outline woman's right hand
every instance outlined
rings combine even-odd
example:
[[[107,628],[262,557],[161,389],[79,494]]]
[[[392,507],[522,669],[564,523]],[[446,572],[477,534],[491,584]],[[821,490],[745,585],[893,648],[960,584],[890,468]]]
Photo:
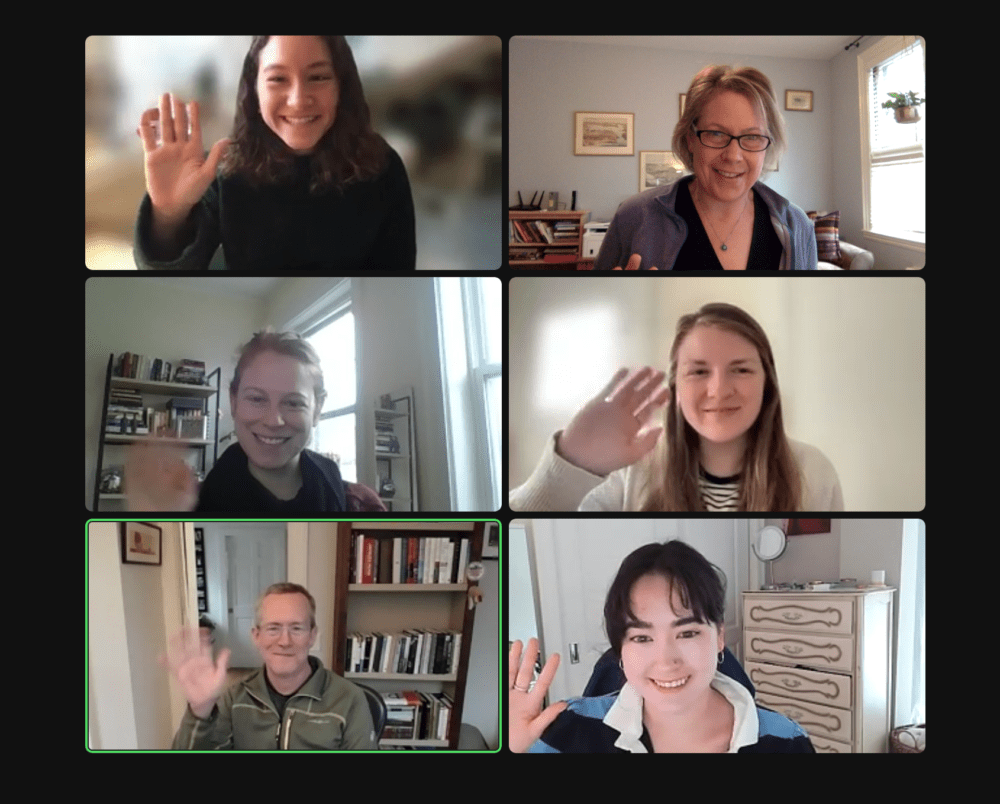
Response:
[[[183,458],[182,449],[171,444],[169,438],[135,443],[129,447],[126,454],[124,489],[130,511],[194,511],[198,499],[198,485],[193,471]]]
[[[670,397],[669,388],[659,388],[666,374],[645,366],[626,380],[629,369],[620,369],[608,385],[594,398],[578,411],[557,440],[556,450],[566,461],[595,475],[604,476],[634,463],[653,449],[663,429],[659,426],[643,432],[643,428],[657,410],[666,405]]]
[[[218,165],[230,141],[223,139],[215,143],[207,157],[204,153],[201,134],[199,105],[195,102],[190,103],[190,134],[188,110],[182,100],[166,92],[160,99],[159,108],[148,109],[142,114],[138,131],[143,143],[147,192],[150,197],[154,212],[171,221],[183,221],[202,197],[214,179]],[[157,141],[155,123],[159,123],[161,141]]]
[[[217,661],[213,662],[211,645],[202,640],[199,629],[186,628],[170,639],[168,654],[160,657],[160,664],[169,668],[179,683],[194,715],[203,719],[207,718],[211,713],[216,701],[226,688],[226,673],[231,651],[225,648],[220,651]]]
[[[530,638],[522,661],[522,644],[518,639],[510,648],[508,674],[509,696],[509,747],[512,752],[523,753],[540,737],[544,731],[567,706],[567,702],[559,702],[543,709],[544,699],[559,664],[559,654],[553,654],[547,661],[532,688],[531,684],[538,653],[538,639]]]

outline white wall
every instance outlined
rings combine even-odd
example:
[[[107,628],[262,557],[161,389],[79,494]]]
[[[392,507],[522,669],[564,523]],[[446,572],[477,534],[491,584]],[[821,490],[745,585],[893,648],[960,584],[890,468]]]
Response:
[[[925,479],[925,413],[924,282],[918,277],[887,278],[874,276],[850,279],[834,276],[802,278],[712,277],[631,277],[632,281],[592,276],[583,281],[578,278],[515,277],[509,285],[509,486],[522,484],[537,462],[547,439],[604,386],[619,366],[653,365],[667,370],[677,318],[709,301],[736,303],[758,320],[770,339],[779,377],[786,432],[790,437],[820,447],[838,471],[847,510],[923,510]],[[596,310],[606,311],[597,326],[583,318],[565,318]]]

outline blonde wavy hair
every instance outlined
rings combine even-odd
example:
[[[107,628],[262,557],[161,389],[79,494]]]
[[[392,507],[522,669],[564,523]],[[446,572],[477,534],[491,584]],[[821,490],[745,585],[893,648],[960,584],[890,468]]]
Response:
[[[725,65],[710,65],[695,75],[689,87],[685,103],[685,110],[674,130],[672,141],[673,151],[689,171],[693,171],[693,156],[687,142],[687,134],[693,134],[698,120],[715,94],[724,91],[731,91],[746,97],[765,124],[771,143],[765,155],[764,171],[774,170],[787,147],[784,123],[770,80],[761,72],[751,67],[736,68]]]

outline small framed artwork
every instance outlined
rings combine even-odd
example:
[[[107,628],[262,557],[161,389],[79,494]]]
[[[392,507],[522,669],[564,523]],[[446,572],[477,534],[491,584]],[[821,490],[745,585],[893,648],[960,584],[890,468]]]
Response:
[[[670,151],[640,151],[639,180],[639,192],[656,187],[671,185],[688,172],[679,159]]]
[[[574,155],[634,155],[634,113],[578,112],[574,112]]]
[[[789,519],[786,533],[790,536],[801,535],[824,534],[831,533],[831,519],[827,518],[823,519]]]
[[[791,111],[802,111],[813,112],[813,91],[805,90],[786,90],[785,95],[785,109]]]
[[[160,566],[162,555],[162,532],[160,528],[149,523],[129,522],[122,522],[121,526],[122,532],[122,562],[126,564],[142,564]]]
[[[495,522],[486,522],[485,527],[483,549],[482,555],[484,560],[489,559],[499,559],[499,525]]]

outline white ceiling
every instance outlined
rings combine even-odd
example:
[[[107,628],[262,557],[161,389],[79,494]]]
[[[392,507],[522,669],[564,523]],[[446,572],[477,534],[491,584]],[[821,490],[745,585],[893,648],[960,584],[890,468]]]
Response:
[[[267,300],[281,282],[288,277],[262,277],[218,276],[178,277],[162,276],[150,277],[148,281],[156,281],[160,283],[198,292],[210,292],[229,296],[248,297],[260,300]]]
[[[594,44],[717,53],[732,53],[741,55],[828,60],[843,52],[846,45],[858,39],[858,35],[846,36],[713,36],[527,36],[522,38],[558,40]]]

